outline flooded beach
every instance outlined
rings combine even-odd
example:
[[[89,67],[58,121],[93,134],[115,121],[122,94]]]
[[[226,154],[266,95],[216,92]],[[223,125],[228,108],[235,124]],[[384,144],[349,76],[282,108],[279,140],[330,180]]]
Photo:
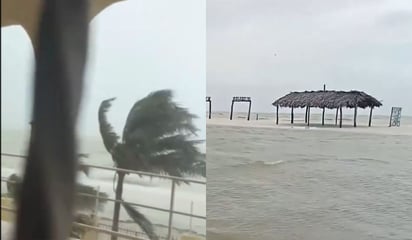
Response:
[[[366,116],[359,117],[360,127],[356,128],[350,127],[350,115],[344,120],[344,128],[340,129],[333,126],[333,117],[327,116],[329,127],[322,127],[316,124],[316,120],[319,116],[314,115],[313,120],[314,127],[308,128],[303,126],[301,116],[293,128],[289,123],[288,114],[281,115],[280,125],[276,126],[272,115],[262,116],[263,120],[246,121],[243,114],[239,114],[230,122],[227,113],[217,113],[207,123],[207,159],[208,163],[207,210],[208,221],[207,230],[208,240],[233,239],[245,240],[254,239],[270,240],[313,239],[412,239],[412,143],[411,118],[404,117],[400,128],[387,128],[389,116],[375,116],[372,128],[363,127]]]

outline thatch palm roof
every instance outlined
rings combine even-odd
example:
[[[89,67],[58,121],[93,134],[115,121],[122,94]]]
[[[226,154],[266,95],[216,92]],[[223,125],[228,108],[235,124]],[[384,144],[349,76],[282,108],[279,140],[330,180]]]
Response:
[[[292,92],[276,100],[272,105],[280,107],[300,108],[309,107],[327,108],[331,109],[343,107],[349,108],[353,108],[357,107],[361,108],[374,107],[378,107],[382,106],[382,103],[373,97],[363,92],[359,91],[306,91],[304,92]]]

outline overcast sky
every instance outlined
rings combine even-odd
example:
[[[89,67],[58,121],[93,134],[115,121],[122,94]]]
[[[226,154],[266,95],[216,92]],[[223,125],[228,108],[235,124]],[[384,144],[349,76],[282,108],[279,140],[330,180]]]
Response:
[[[113,97],[117,97],[108,116],[111,121],[120,135],[128,113],[136,100],[143,98],[152,91],[163,89],[171,89],[175,91],[176,99],[180,104],[199,116],[196,124],[201,130],[199,138],[205,139],[205,105],[206,83],[206,5],[205,0],[155,0],[129,0],[111,6],[95,18],[91,24],[90,52],[86,78],[86,85],[79,128],[82,134],[90,136],[99,136],[97,114],[98,108],[102,100]],[[33,53],[32,48],[26,33],[19,27],[2,28],[1,64],[2,86],[1,92],[2,120],[2,129],[22,129],[27,128],[31,115],[31,96]]]
[[[376,113],[389,115],[391,106],[402,106],[404,114],[412,115],[412,1],[407,0],[274,0],[207,0],[207,95],[212,97],[214,110],[229,110],[232,96],[251,96],[253,101],[252,111],[274,112],[271,103],[276,99],[294,90],[321,90],[326,83],[328,89],[347,90],[362,90],[383,101],[384,106]],[[247,110],[247,106],[238,105],[235,110]]]

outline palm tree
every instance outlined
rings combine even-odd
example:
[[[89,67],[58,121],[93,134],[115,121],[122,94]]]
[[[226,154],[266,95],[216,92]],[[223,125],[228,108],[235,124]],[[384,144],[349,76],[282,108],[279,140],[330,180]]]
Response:
[[[100,106],[98,114],[100,130],[104,145],[107,150],[111,155],[115,165],[117,168],[149,172],[181,177],[186,174],[199,175],[205,175],[204,161],[196,145],[203,141],[193,140],[198,130],[193,124],[193,120],[196,116],[188,112],[188,110],[179,106],[172,100],[173,95],[171,90],[161,90],[152,93],[140,100],[136,102],[128,114],[121,139],[114,131],[106,116],[112,102],[116,98],[111,98],[103,101]],[[157,238],[153,231],[151,223],[141,214],[135,209],[126,203],[122,203],[128,213],[132,218],[152,240]],[[118,178],[116,190],[116,200],[122,200],[123,183],[126,173],[117,171]],[[112,231],[118,231],[120,207],[120,203],[116,201],[114,211]],[[113,235],[112,240],[117,239]]]

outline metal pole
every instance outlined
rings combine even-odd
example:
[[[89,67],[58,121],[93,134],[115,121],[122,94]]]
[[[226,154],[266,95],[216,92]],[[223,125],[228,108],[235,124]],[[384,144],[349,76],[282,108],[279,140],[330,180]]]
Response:
[[[94,211],[94,215],[96,218],[97,219],[98,208],[99,202],[99,198],[100,186],[98,186],[97,189],[96,196],[95,207]]]
[[[190,217],[190,221],[189,228],[191,232],[192,230],[192,217]],[[193,201],[191,201],[191,204],[190,213],[193,214]]]
[[[174,207],[174,202],[175,186],[175,182],[176,181],[172,180],[171,194],[170,205],[169,219],[168,230],[168,238],[166,239],[171,240],[172,238],[172,222]]]

